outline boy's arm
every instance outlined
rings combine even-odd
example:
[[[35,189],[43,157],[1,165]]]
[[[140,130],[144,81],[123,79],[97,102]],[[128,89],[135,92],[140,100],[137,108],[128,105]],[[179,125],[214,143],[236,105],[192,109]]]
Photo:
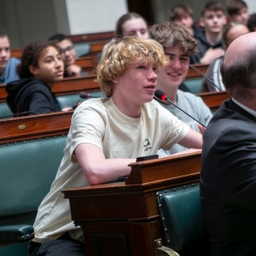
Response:
[[[201,149],[202,147],[203,140],[202,138],[202,134],[198,133],[198,132],[190,128],[187,134],[179,143],[181,145],[188,148],[196,148]]]
[[[82,169],[87,181],[92,185],[110,182],[117,181],[118,179],[129,175],[131,171],[131,167],[127,165],[137,160],[135,159],[128,159],[120,158],[110,159],[106,159],[101,149],[97,146],[92,144],[85,143],[77,146],[75,152],[76,158]]]

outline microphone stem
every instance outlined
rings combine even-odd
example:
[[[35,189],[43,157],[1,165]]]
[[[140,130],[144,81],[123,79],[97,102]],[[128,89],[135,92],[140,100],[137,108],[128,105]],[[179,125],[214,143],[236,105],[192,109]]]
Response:
[[[192,116],[179,107],[174,103],[166,97],[165,96],[165,100],[166,100],[171,104],[173,105],[185,114],[187,115],[201,125],[206,128],[207,127]]]
[[[222,90],[218,87],[218,86],[213,83],[213,81],[212,81],[201,73],[200,71],[191,65],[188,66],[194,70],[204,78],[216,88],[220,91]]]

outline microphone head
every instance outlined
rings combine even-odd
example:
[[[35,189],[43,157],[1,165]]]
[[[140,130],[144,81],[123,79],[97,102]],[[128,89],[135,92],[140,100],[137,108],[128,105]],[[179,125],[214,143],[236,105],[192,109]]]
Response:
[[[85,99],[89,98],[92,96],[90,94],[85,92],[82,92],[79,94],[80,98]]]
[[[166,94],[160,90],[158,89],[157,89],[154,94],[156,98],[160,99],[161,100],[165,100],[166,98]]]

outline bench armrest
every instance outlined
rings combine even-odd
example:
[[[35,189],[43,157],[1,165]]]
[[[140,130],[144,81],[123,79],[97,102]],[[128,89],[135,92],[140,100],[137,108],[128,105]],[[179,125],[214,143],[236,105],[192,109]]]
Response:
[[[24,242],[30,240],[34,238],[34,230],[32,225],[3,225],[5,226],[0,226],[0,245],[6,245],[16,243]]]

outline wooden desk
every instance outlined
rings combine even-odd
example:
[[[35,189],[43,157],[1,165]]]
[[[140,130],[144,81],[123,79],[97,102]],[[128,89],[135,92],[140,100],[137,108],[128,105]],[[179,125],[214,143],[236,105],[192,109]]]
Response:
[[[85,57],[77,58],[75,64],[76,64],[82,68],[82,70],[86,71],[89,75],[95,75],[95,69],[93,64],[93,60],[92,56],[89,56]]]
[[[88,91],[86,92],[96,91],[100,90],[100,88],[95,75],[92,76],[75,78],[66,78],[59,82],[55,83],[52,89],[52,92],[57,96],[61,95],[78,94],[82,91]],[[6,102],[6,100],[7,94],[5,89],[5,85],[0,85],[0,102]]]
[[[219,107],[223,101],[231,97],[229,95],[227,92],[228,91],[221,91],[219,92],[213,92],[197,94],[197,96],[200,96],[203,100],[206,105],[212,110],[210,111],[216,111]]]
[[[193,69],[194,68],[189,67],[188,73],[186,77],[186,79],[201,78],[203,78],[202,75],[201,75]],[[193,64],[195,65],[191,65],[195,68],[201,73],[204,75],[205,75],[209,66],[210,65],[200,64]]]
[[[22,54],[23,48],[18,48],[16,49],[11,49],[11,57],[20,58],[21,58]]]
[[[191,153],[187,155],[172,156],[158,159],[135,163],[131,163],[132,170],[130,175],[126,182],[121,182],[99,185],[74,188],[68,189],[63,191],[65,198],[69,199],[71,210],[72,220],[83,228],[86,253],[87,256],[117,256],[121,255],[134,256],[139,256],[144,255],[151,256],[155,256],[155,244],[157,239],[161,239],[163,236],[156,197],[156,192],[163,189],[173,187],[191,182],[195,182],[199,180],[201,153]]]
[[[73,111],[67,112],[60,112],[30,116],[20,117],[6,119],[1,120],[0,131],[1,136],[0,139],[0,144],[8,143],[12,142],[23,141],[31,139],[38,138],[67,134],[69,130]]]

